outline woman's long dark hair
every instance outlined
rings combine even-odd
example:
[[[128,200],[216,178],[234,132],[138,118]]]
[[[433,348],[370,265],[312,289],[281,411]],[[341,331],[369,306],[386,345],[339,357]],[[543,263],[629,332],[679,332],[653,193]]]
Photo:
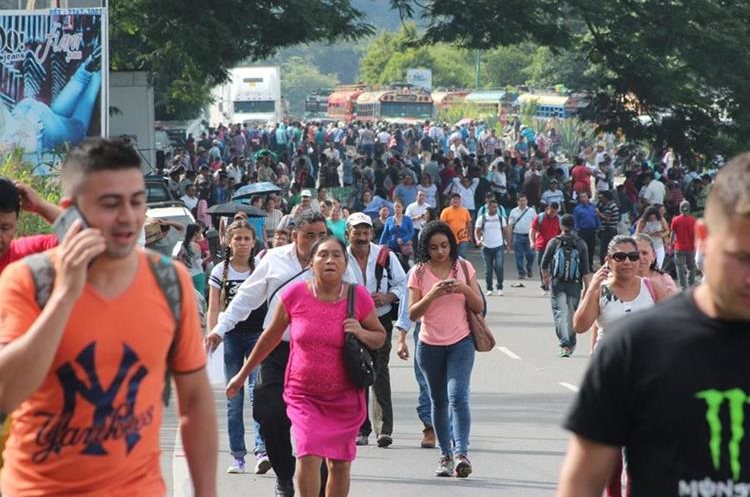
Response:
[[[420,232],[416,247],[416,251],[415,260],[417,264],[423,264],[430,261],[429,250],[429,242],[432,237],[437,234],[442,234],[447,237],[450,245],[450,261],[455,264],[458,259],[458,245],[455,236],[449,226],[445,223],[441,221],[429,221]]]
[[[183,247],[185,251],[189,258],[192,258],[193,256],[191,245],[196,235],[201,232],[202,228],[199,224],[195,223],[189,223],[186,229],[183,243]]]

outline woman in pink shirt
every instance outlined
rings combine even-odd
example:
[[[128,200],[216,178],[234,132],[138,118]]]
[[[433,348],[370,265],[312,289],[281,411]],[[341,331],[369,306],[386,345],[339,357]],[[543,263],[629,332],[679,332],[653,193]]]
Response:
[[[473,265],[458,257],[458,245],[452,231],[448,225],[437,220],[425,225],[420,235],[416,253],[417,266],[409,278],[409,316],[412,321],[422,321],[416,353],[416,359],[428,383],[432,405],[432,420],[441,450],[441,456],[436,476],[468,477],[473,468],[467,458],[471,420],[469,402],[470,381],[475,351],[466,312],[466,306],[477,312],[481,312],[484,306]]]

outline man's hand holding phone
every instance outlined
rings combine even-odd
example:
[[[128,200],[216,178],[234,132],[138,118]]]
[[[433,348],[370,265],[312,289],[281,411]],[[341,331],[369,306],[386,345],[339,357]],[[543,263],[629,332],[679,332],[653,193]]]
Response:
[[[71,225],[61,243],[60,257],[57,263],[56,270],[55,292],[59,292],[62,298],[76,300],[82,292],[86,284],[88,268],[90,264],[94,259],[106,250],[106,242],[99,229],[89,228],[83,228],[83,220],[77,219]]]

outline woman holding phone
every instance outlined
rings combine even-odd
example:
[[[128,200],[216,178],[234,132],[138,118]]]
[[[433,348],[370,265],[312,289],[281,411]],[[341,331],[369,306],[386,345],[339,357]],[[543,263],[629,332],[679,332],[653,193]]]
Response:
[[[484,304],[476,279],[476,272],[469,262],[459,258],[457,241],[450,227],[445,222],[433,221],[426,224],[419,238],[416,255],[417,263],[408,280],[409,292],[409,320],[422,322],[416,352],[416,359],[427,381],[432,403],[432,422],[441,450],[436,476],[449,476],[466,477],[473,471],[468,455],[471,420],[469,400],[470,380],[474,362],[475,348],[466,312],[466,306],[475,312],[482,312]]]

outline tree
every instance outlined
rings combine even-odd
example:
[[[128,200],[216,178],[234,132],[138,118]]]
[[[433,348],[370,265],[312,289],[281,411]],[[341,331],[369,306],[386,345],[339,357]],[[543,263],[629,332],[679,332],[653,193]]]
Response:
[[[529,59],[537,47],[534,44],[528,43],[519,44],[499,47],[487,51],[482,55],[481,66],[481,77],[482,85],[488,87],[495,87],[499,88],[509,86],[517,86],[526,84],[527,78],[526,69],[529,64]]]
[[[405,23],[398,32],[384,32],[377,36],[367,47],[360,63],[360,79],[365,82],[375,84],[386,84],[405,80],[407,69],[423,67],[432,70],[433,87],[469,87],[473,85],[473,60],[468,51],[444,44],[438,44],[431,46],[414,46],[419,36],[415,23]]]
[[[194,2],[182,0],[115,0],[110,3],[110,65],[112,70],[145,70],[153,72],[156,110],[158,118],[187,118],[196,116],[200,108],[207,103],[210,88],[226,80],[229,69],[243,61],[255,61],[265,59],[281,48],[307,42],[342,39],[353,40],[372,33],[374,28],[364,22],[360,11],[352,7],[350,0],[287,0],[283,2],[228,0],[214,0],[210,2]]]
[[[335,74],[323,74],[310,62],[305,60],[300,57],[291,57],[287,62],[283,64],[281,73],[282,79],[282,93],[289,102],[291,115],[301,118],[304,112],[304,100],[313,90],[321,88],[332,88],[339,84],[339,81]]]
[[[473,0],[469,9],[464,0],[428,0],[420,3],[428,27],[420,40],[424,43],[447,42],[470,48],[485,48],[510,45],[520,40],[531,40],[557,54],[564,50],[585,55],[585,62],[596,68],[595,86],[591,88],[589,115],[605,130],[621,129],[629,136],[647,138],[657,145],[669,144],[688,157],[698,154],[733,153],[747,146],[747,137],[750,129],[750,86],[746,82],[750,61],[750,3],[718,0],[683,0],[676,2],[601,0]],[[391,4],[405,16],[413,15],[412,0],[391,0]],[[651,116],[651,124],[645,125],[638,120],[639,112]]]

